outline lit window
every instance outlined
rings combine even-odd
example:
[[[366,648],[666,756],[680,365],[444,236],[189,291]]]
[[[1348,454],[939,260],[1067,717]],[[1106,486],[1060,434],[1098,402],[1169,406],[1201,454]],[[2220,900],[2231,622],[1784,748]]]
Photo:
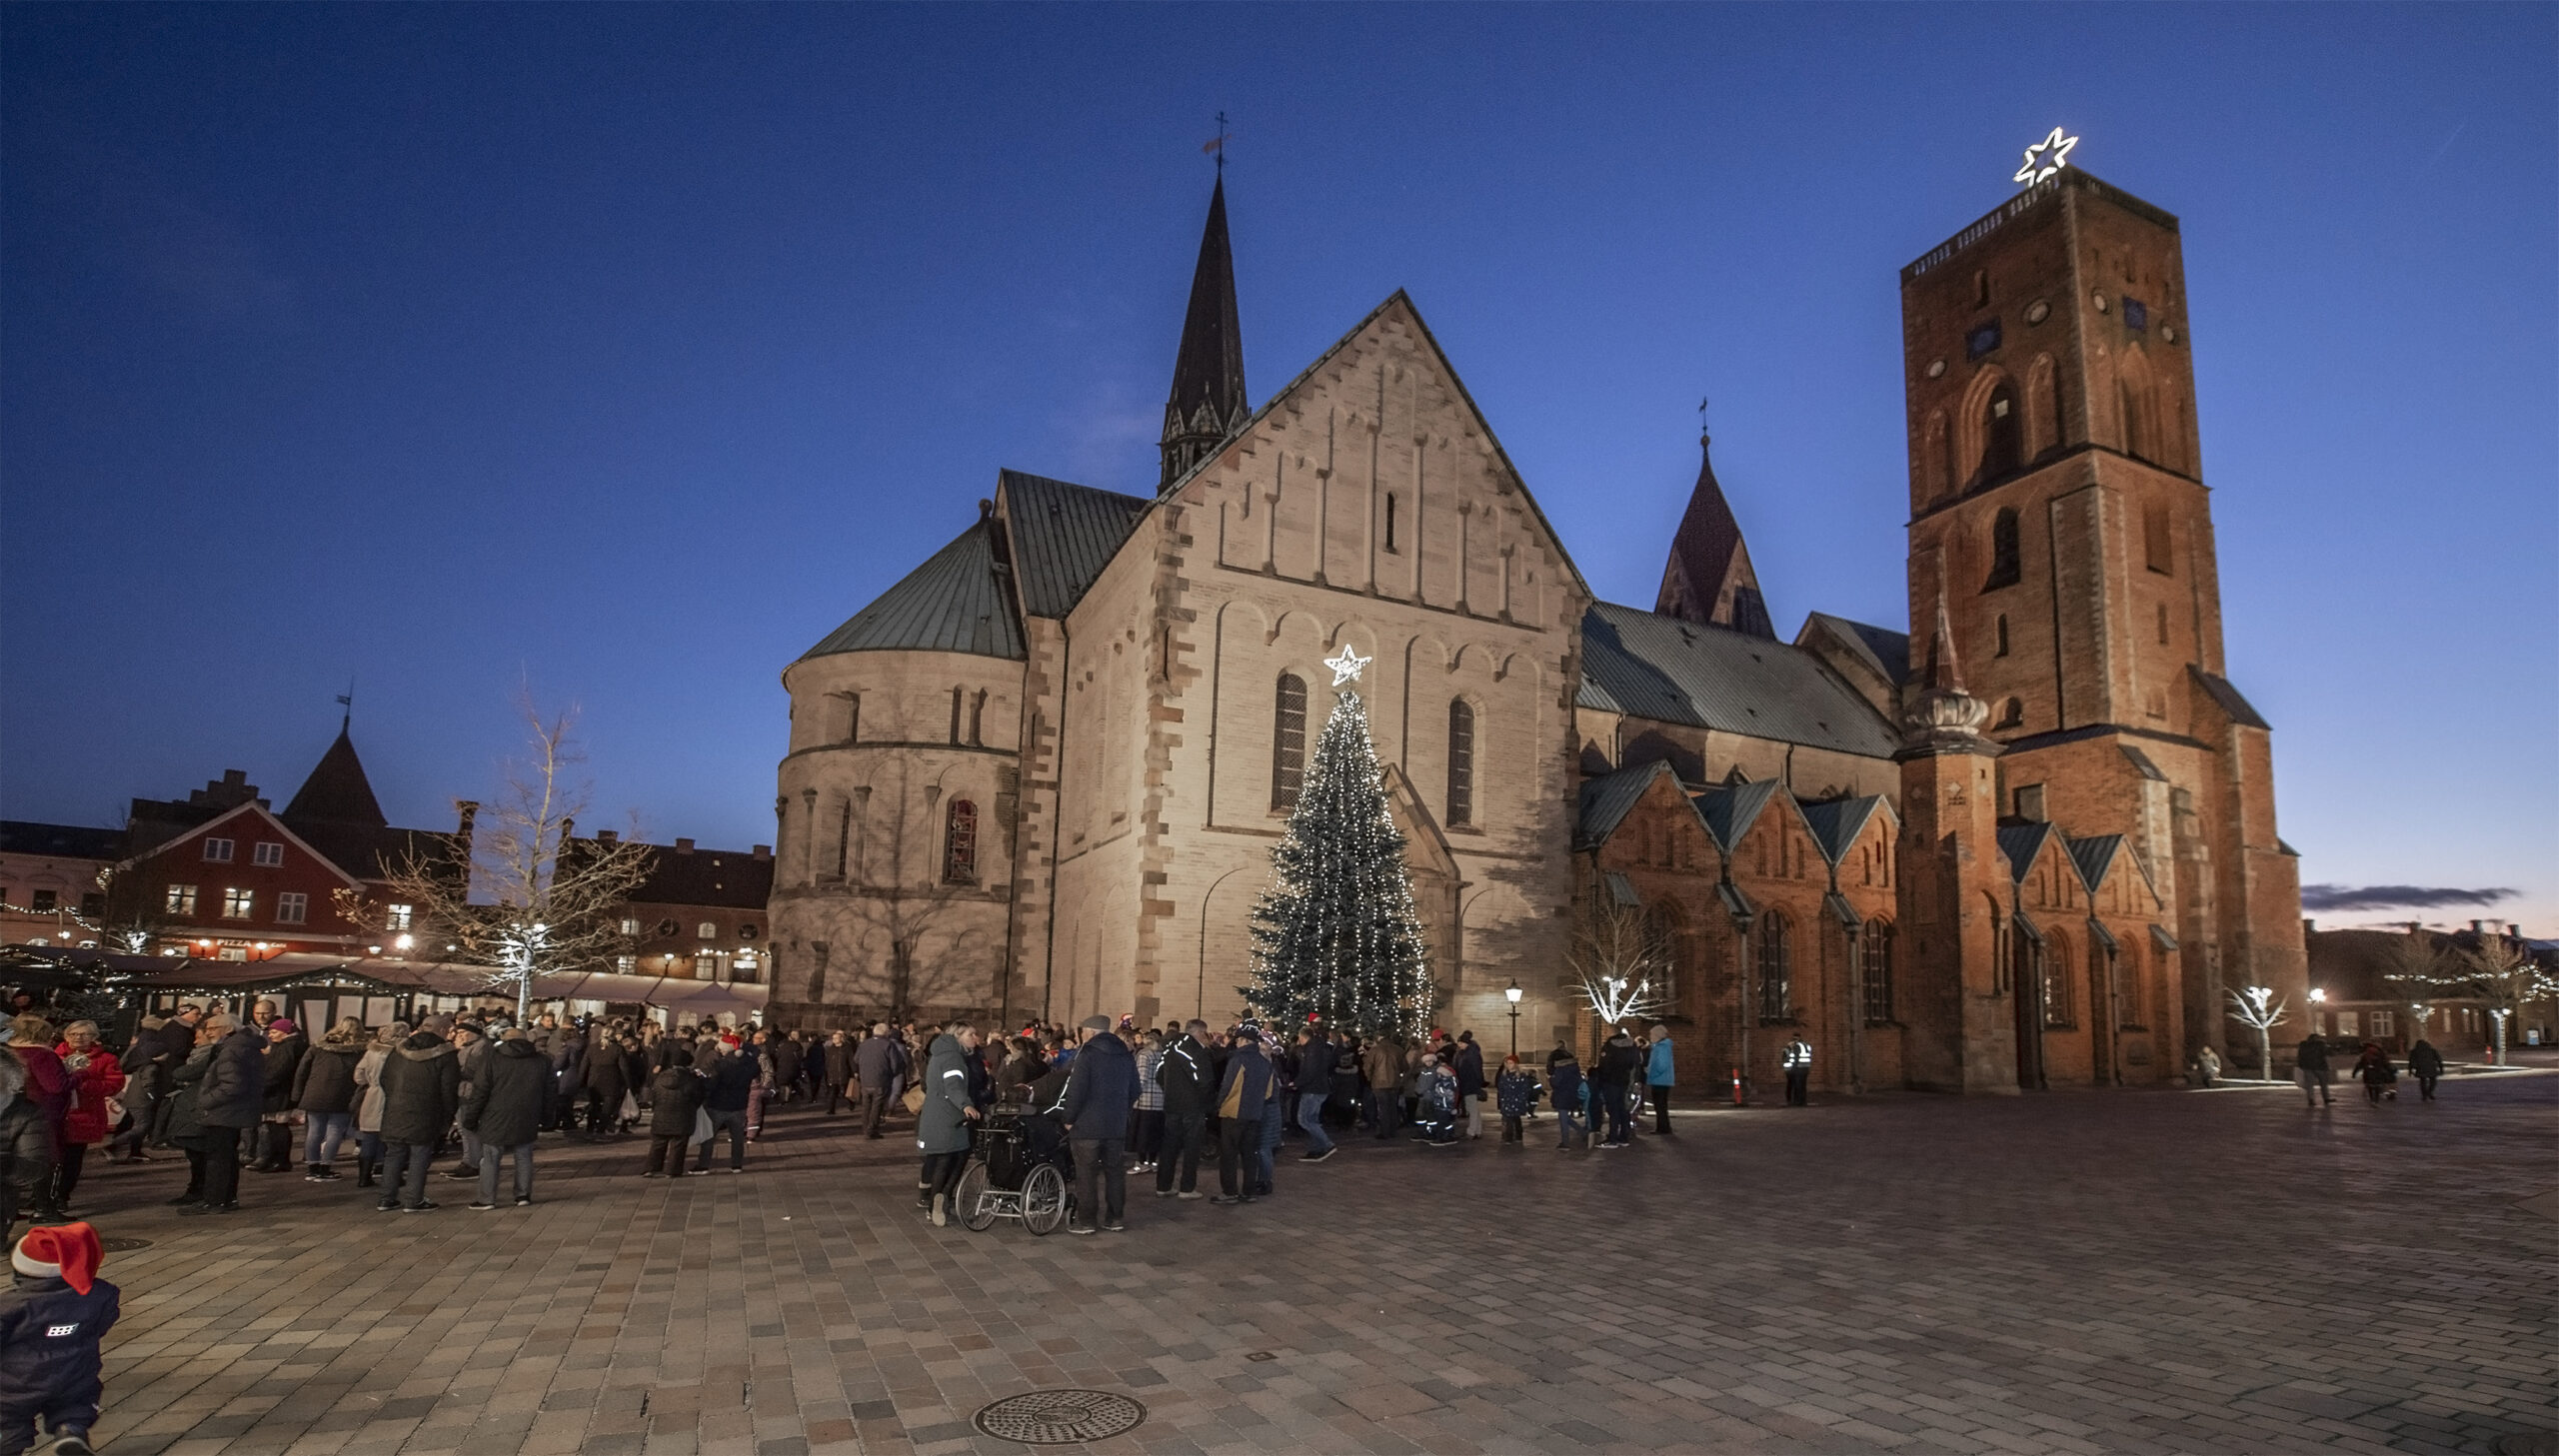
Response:
[[[642,932],[642,923],[637,917],[625,917],[620,920],[620,933],[627,937],[638,937]]]
[[[164,912],[174,915],[191,915],[195,913],[198,887],[193,884],[172,884],[165,887]]]
[[[2361,1035],[2359,1012],[2342,1010],[2337,1013],[2337,1026],[2339,1036],[2352,1038]]]
[[[946,852],[943,879],[948,883],[974,883],[977,877],[976,854],[977,814],[973,801],[955,798],[948,807],[946,825]]]
[[[229,863],[234,859],[234,839],[210,837],[204,841],[203,858],[209,862]]]
[[[251,889],[235,888],[225,888],[222,914],[224,918],[247,919],[251,917],[254,907],[254,893]]]
[[[627,954],[616,957],[616,969],[619,974],[631,974],[636,971],[637,963],[637,956]]]
[[[253,847],[253,864],[260,867],[276,867],[282,865],[284,858],[284,846],[279,841],[259,841]]]
[[[402,931],[414,928],[414,906],[406,903],[392,903],[387,908],[387,928],[397,931]]]
[[[706,941],[718,938],[718,924],[714,921],[706,920],[698,923],[697,930],[698,938]]]
[[[297,892],[279,893],[277,904],[277,922],[285,924],[301,924],[306,922],[307,916],[308,898],[306,894]]]

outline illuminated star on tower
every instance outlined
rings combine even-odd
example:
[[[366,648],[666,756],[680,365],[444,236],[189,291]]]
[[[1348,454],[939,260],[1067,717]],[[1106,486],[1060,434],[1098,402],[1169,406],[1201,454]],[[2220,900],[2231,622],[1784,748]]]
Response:
[[[2068,155],[2080,139],[2065,136],[2062,128],[2056,126],[2045,139],[2024,149],[2022,167],[2014,175],[2013,180],[2022,185],[2031,186],[2050,179],[2066,166]]]
[[[1356,681],[1362,671],[1373,659],[1361,657],[1345,642],[1336,657],[1324,660],[1323,665],[1333,672],[1333,686],[1338,687]]]

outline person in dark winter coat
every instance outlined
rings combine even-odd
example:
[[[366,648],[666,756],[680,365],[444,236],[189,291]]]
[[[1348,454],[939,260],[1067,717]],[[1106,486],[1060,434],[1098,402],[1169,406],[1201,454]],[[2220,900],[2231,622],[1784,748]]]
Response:
[[[196,1087],[195,1117],[200,1125],[206,1176],[201,1203],[182,1209],[181,1213],[237,1212],[238,1156],[243,1136],[259,1125],[264,1095],[264,1056],[267,1038],[260,1030],[233,1021],[227,1016],[208,1017],[205,1025],[220,1028],[212,1056]]]
[[[1584,1081],[1582,1071],[1575,1056],[1567,1046],[1557,1045],[1547,1062],[1547,1090],[1559,1122],[1558,1151],[1573,1147],[1577,1133],[1584,1148],[1588,1145],[1588,1130],[1582,1119]]]
[[[1206,1125],[1220,1086],[1216,1059],[1207,1044],[1209,1028],[1203,1020],[1187,1022],[1181,1034],[1168,1042],[1155,1074],[1164,1095],[1164,1131],[1156,1162],[1157,1195],[1197,1199],[1198,1168],[1207,1136]]]
[[[379,1080],[385,1097],[381,1131],[386,1145],[386,1165],[379,1208],[383,1211],[426,1212],[438,1206],[426,1197],[427,1177],[437,1145],[453,1121],[461,1101],[461,1073],[457,1048],[431,1031],[421,1030],[407,1038],[385,1058]]]
[[[2304,1093],[2307,1105],[2312,1108],[2332,1104],[2329,1089],[2331,1073],[2328,1049],[2323,1039],[2314,1032],[2296,1046],[2295,1079]]]
[[[827,1116],[837,1115],[855,1081],[855,1049],[852,1037],[845,1031],[836,1031],[830,1035],[825,1045],[818,1054],[826,1090]]]
[[[310,1044],[294,1021],[279,1016],[265,1024],[266,1044],[261,1057],[262,1088],[258,1147],[252,1171],[289,1172],[291,1165],[291,1114],[296,1075]]]
[[[707,1040],[703,1044],[704,1059],[700,1067],[706,1082],[703,1107],[710,1117],[713,1135],[704,1141],[694,1171],[701,1173],[710,1171],[712,1151],[724,1130],[730,1137],[729,1173],[743,1172],[750,1097],[761,1074],[760,1060],[752,1048],[741,1045],[722,1049],[719,1041]]]
[[[1598,1144],[1602,1148],[1624,1147],[1632,1138],[1629,1088],[1643,1065],[1643,1053],[1627,1030],[1620,1026],[1606,1041],[1590,1078],[1608,1118],[1608,1125]]]
[[[38,1105],[26,1095],[27,1069],[17,1054],[7,1047],[0,1047],[0,1238],[13,1233],[16,1221],[24,1214],[40,1220],[51,1212],[52,1138]]]
[[[552,1027],[548,1044],[536,1046],[547,1058],[552,1074],[551,1113],[544,1130],[572,1130],[582,1101],[584,1061],[588,1044],[587,1036],[578,1026],[570,1025]]]
[[[2352,1070],[2364,1085],[2367,1102],[2376,1105],[2386,1099],[2395,1100],[2396,1070],[2385,1051],[2375,1042],[2366,1041]]]
[[[361,1093],[355,1074],[367,1047],[362,1021],[354,1017],[341,1018],[299,1061],[292,1090],[292,1105],[304,1114],[306,1126],[303,1150],[307,1181],[332,1181],[339,1177],[333,1166],[342,1142],[353,1131],[357,1101]]]
[[[886,1112],[891,1087],[899,1068],[900,1051],[886,1022],[875,1024],[872,1034],[856,1049],[854,1058],[861,1096],[861,1112],[865,1137],[877,1139],[882,1136],[881,1125]]]
[[[2422,1101],[2434,1101],[2436,1084],[2444,1072],[2444,1061],[2441,1054],[2428,1040],[2421,1038],[2409,1049],[2407,1061],[2409,1071],[2419,1084]]]
[[[768,1054],[772,1063],[774,1083],[782,1101],[789,1102],[797,1090],[802,1078],[804,1055],[804,1047],[795,1034],[781,1037],[768,1043]]]
[[[579,1065],[578,1089],[583,1098],[588,1135],[599,1138],[621,1128],[623,1100],[635,1089],[629,1078],[629,1061],[620,1045],[604,1029],[590,1031],[591,1046]]]
[[[208,1019],[195,1033],[199,1042],[173,1073],[162,1129],[170,1145],[180,1148],[189,1163],[189,1177],[183,1193],[168,1202],[182,1210],[204,1203],[208,1180],[207,1138],[199,1113],[199,1097],[202,1080],[209,1074],[219,1032],[207,1029],[215,1023]]]
[[[1305,1131],[1309,1147],[1300,1160],[1317,1163],[1331,1156],[1336,1149],[1322,1126],[1322,1110],[1331,1093],[1336,1050],[1319,1025],[1308,1031],[1298,1054],[1298,1065],[1294,1080],[1294,1107],[1297,1124]]]
[[[1465,1121],[1465,1137],[1480,1138],[1482,1129],[1482,1106],[1487,1085],[1480,1048],[1475,1044],[1470,1030],[1460,1031],[1452,1068],[1456,1078],[1460,1109]]]
[[[931,1042],[923,1085],[925,1100],[918,1122],[918,1145],[925,1158],[920,1183],[929,1220],[938,1227],[947,1224],[951,1199],[969,1160],[970,1124],[983,1115],[969,1097],[966,1055],[979,1044],[979,1034],[971,1023],[955,1022]]]
[[[1073,1062],[1060,1116],[1070,1136],[1079,1187],[1079,1207],[1069,1225],[1069,1233],[1092,1233],[1098,1227],[1107,1231],[1123,1231],[1126,1199],[1125,1158],[1129,1125],[1138,1091],[1136,1059],[1128,1044],[1110,1030],[1109,1018],[1095,1015],[1081,1024],[1085,1037]]]
[[[1244,1184],[1247,1162],[1257,1159],[1263,1136],[1263,1121],[1276,1079],[1273,1063],[1263,1054],[1259,1030],[1247,1026],[1237,1033],[1237,1043],[1228,1055],[1214,1108],[1221,1121],[1219,1168],[1221,1193],[1211,1201],[1227,1205],[1253,1201],[1255,1197]]]
[[[104,1253],[97,1233],[85,1222],[35,1229],[12,1245],[12,1284],[0,1294],[0,1453],[24,1453],[41,1426],[54,1456],[85,1456],[91,1449],[85,1438],[98,1417],[103,1392],[101,1341],[120,1315],[120,1291],[115,1284],[95,1277]]]
[[[1503,1125],[1502,1141],[1507,1145],[1524,1142],[1524,1118],[1535,1105],[1539,1089],[1535,1077],[1527,1071],[1515,1054],[1506,1057],[1495,1080],[1494,1101]]]
[[[497,1206],[500,1162],[512,1158],[514,1166],[514,1205],[521,1207],[533,1203],[533,1160],[538,1133],[551,1119],[553,1069],[550,1060],[517,1028],[510,1028],[496,1044],[459,1109],[459,1125],[477,1135],[482,1152],[478,1198],[470,1207],[483,1211]]]
[[[650,1078],[651,1145],[644,1177],[681,1177],[685,1175],[684,1148],[693,1135],[706,1090],[704,1079],[692,1069],[692,1053],[680,1046],[664,1050],[666,1065]]]

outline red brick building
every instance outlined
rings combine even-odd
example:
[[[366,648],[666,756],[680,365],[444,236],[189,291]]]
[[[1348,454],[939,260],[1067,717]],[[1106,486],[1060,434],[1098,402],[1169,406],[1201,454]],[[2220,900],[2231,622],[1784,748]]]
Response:
[[[369,889],[377,901],[386,898],[386,878],[411,856],[467,874],[475,804],[464,803],[453,833],[394,827],[386,819],[345,727],[341,732],[281,813],[235,768],[180,800],[133,799],[121,857],[108,874],[106,911],[111,925],[147,929],[163,953],[250,960],[291,951],[361,955],[388,935],[397,951],[402,906],[391,905],[391,928],[379,935],[350,924],[338,911],[334,896],[341,889]]]

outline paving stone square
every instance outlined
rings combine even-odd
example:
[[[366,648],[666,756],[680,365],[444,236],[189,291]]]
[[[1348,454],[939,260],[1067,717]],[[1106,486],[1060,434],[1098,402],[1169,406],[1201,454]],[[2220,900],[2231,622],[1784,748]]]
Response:
[[[754,1456],[1031,1451],[976,1431],[972,1415],[997,1398],[1056,1387],[1120,1392],[1147,1407],[1144,1423],[1091,1449],[1118,1452],[1946,1452],[2529,1451],[2559,1427],[2559,1073],[2528,1071],[2448,1079],[2442,1100],[2308,1111],[2290,1088],[2077,1092],[1967,1101],[1897,1093],[1806,1108],[1694,1109],[1624,1151],[1556,1152],[1548,1120],[1519,1148],[1486,1140],[1436,1151],[1354,1137],[1325,1165],[1280,1164],[1277,1197],[1241,1209],[1153,1197],[1151,1177],[1133,1178],[1129,1233],[1083,1237],[929,1227],[915,1208],[911,1140],[867,1141],[806,1107],[776,1108],[745,1174],[643,1182],[641,1140],[598,1146],[545,1139],[534,1208],[469,1212],[470,1183],[436,1180],[437,1213],[384,1216],[352,1184],[245,1174],[241,1216],[183,1219],[161,1205],[184,1176],[180,1162],[97,1169],[83,1204],[105,1235],[151,1243],[108,1258],[126,1313],[110,1342],[102,1451],[185,1456],[424,1452]]]

